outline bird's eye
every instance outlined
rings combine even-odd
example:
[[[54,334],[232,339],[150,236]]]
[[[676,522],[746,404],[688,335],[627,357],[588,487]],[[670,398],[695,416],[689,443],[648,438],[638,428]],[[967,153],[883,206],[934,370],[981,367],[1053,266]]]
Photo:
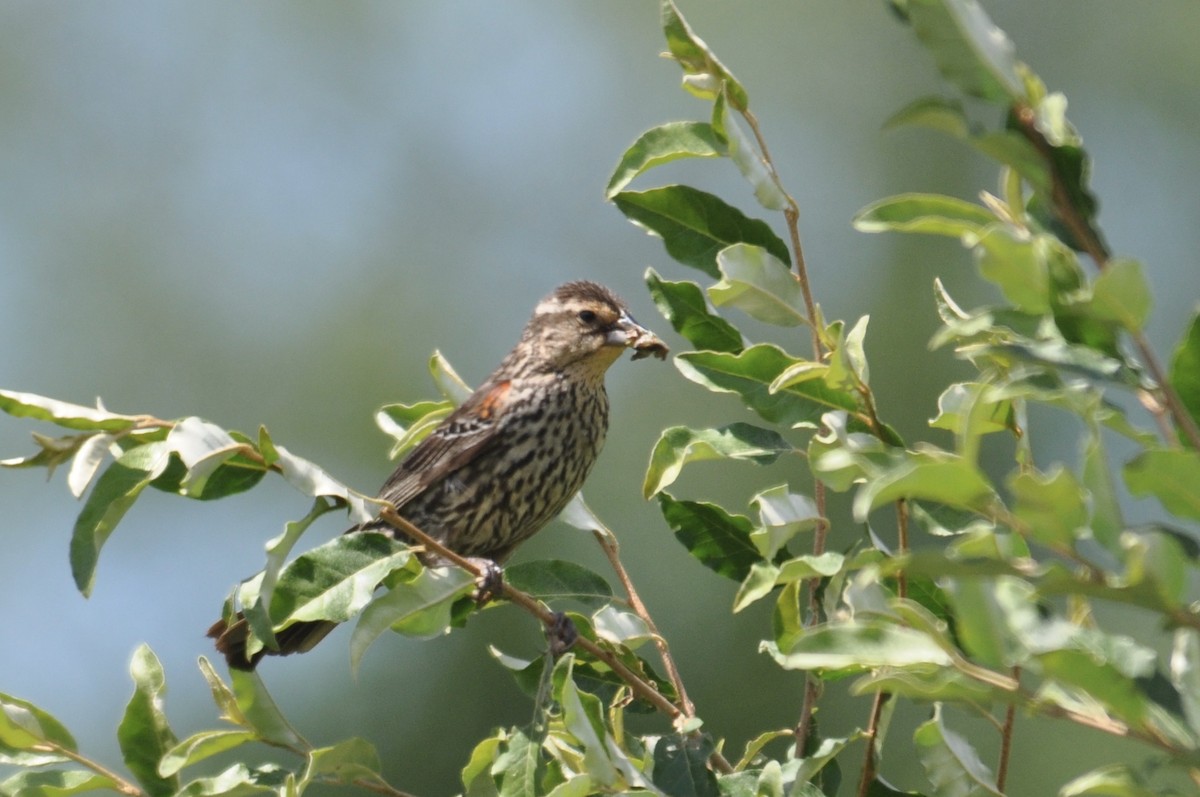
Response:
[[[596,313],[590,310],[583,310],[578,313],[578,318],[585,323],[590,324],[595,322],[597,318]]]

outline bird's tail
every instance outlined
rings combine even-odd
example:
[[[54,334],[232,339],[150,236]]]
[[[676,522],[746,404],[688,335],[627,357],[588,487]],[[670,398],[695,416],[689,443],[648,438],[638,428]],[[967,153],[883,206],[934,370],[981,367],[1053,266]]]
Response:
[[[288,626],[275,634],[279,649],[263,648],[251,656],[247,656],[247,643],[249,636],[249,625],[240,612],[231,624],[222,619],[212,625],[206,635],[214,639],[217,650],[225,657],[230,668],[249,671],[255,668],[264,655],[285,655],[306,652],[318,643],[336,627],[337,623],[330,621],[301,621]]]

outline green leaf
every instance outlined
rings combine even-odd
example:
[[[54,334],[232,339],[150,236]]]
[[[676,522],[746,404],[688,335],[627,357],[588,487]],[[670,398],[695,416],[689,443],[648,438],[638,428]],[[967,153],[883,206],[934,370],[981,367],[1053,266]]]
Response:
[[[1098,768],[1078,777],[1063,785],[1058,792],[1058,797],[1160,797],[1162,792],[1148,788],[1143,784],[1140,777],[1125,764],[1112,764]]]
[[[572,675],[574,657],[569,654],[560,659],[555,667],[553,676],[554,690],[562,709],[562,716],[566,729],[574,738],[583,751],[586,770],[598,783],[608,787],[620,781],[620,771],[611,758],[606,742],[607,732],[604,724],[601,703],[595,696],[581,691],[576,687]]]
[[[1137,496],[1152,495],[1160,501],[1167,510],[1180,517],[1200,521],[1200,453],[1194,451],[1155,449],[1143,452],[1124,467],[1124,478],[1131,492]]]
[[[165,777],[174,776],[183,769],[207,758],[258,740],[257,734],[244,730],[210,730],[196,733],[176,745],[165,753],[158,764],[158,775]]]
[[[24,417],[50,422],[62,427],[79,430],[117,432],[134,428],[139,421],[138,417],[112,413],[102,408],[91,408],[29,393],[0,390],[0,410],[15,417]]]
[[[340,499],[348,505],[352,519],[357,523],[363,523],[372,519],[375,514],[374,508],[378,501],[353,490],[333,477],[314,463],[293,454],[282,446],[274,445],[273,449],[277,459],[276,464],[283,478],[304,494],[313,497],[325,496]]]
[[[712,741],[706,736],[683,736],[679,734],[670,734],[659,738],[654,747],[653,783],[665,793],[674,797],[718,797],[721,793],[715,774],[707,767],[707,761],[713,750]]]
[[[643,488],[644,497],[649,498],[660,492],[674,482],[687,463],[718,459],[746,460],[761,465],[771,464],[782,454],[791,452],[795,449],[776,432],[745,423],[735,423],[720,428],[696,430],[681,426],[671,427],[663,431],[652,452]]]
[[[760,526],[751,533],[751,540],[761,555],[767,559],[773,559],[796,534],[814,529],[821,518],[814,501],[806,496],[791,492],[788,485],[784,484],[763,491],[754,496],[749,503],[758,510]]]
[[[860,210],[853,220],[855,229],[869,233],[890,231],[933,234],[961,238],[965,235],[978,235],[983,229],[996,222],[996,217],[983,207],[957,198],[935,194],[906,193],[880,200]]]
[[[1016,516],[1026,523],[1029,535],[1035,540],[1052,547],[1073,548],[1076,539],[1086,535],[1088,524],[1087,498],[1082,487],[1071,472],[1059,465],[1046,475],[1033,471],[1022,471],[1009,480],[1009,488],[1015,500],[1013,511]]]
[[[509,737],[504,752],[496,758],[492,768],[492,776],[500,778],[500,797],[531,797],[539,793],[537,778],[540,746],[522,730],[515,730]]]
[[[605,198],[610,199],[622,190],[636,177],[654,167],[683,158],[708,158],[726,156],[728,152],[724,138],[711,124],[700,122],[671,122],[647,130],[627,149],[612,176],[605,192]]]
[[[316,620],[347,621],[361,610],[370,600],[375,589],[389,573],[405,564],[412,555],[409,548],[388,534],[376,532],[357,532],[343,535],[303,554],[284,568],[280,576],[269,608],[277,632],[295,622]]]
[[[714,99],[723,91],[728,95],[730,104],[739,111],[748,108],[748,97],[744,88],[715,56],[703,40],[696,36],[671,0],[664,0],[661,4],[661,21],[670,56],[679,63],[685,74],[683,85],[690,92],[703,99]]]
[[[749,538],[752,526],[748,518],[738,515],[731,515],[715,504],[689,501],[679,501],[666,493],[659,493],[658,498],[663,516],[679,541],[706,566],[723,576],[742,582],[749,573],[751,566],[763,559]]]
[[[786,327],[798,326],[807,322],[802,291],[798,280],[785,263],[760,246],[734,243],[717,253],[716,260],[722,280],[707,290],[716,307],[734,307],[763,322]]]
[[[0,764],[14,764],[22,766],[39,766],[68,760],[65,756],[44,748],[47,744],[71,752],[77,752],[76,742],[66,727],[46,711],[29,702],[0,692]]]
[[[214,703],[220,712],[220,718],[229,722],[247,727],[249,726],[238,705],[238,699],[232,688],[223,681],[209,660],[202,655],[197,662],[202,675],[209,687]]]
[[[126,766],[151,797],[166,797],[175,793],[180,788],[178,778],[173,775],[164,776],[159,773],[159,761],[178,743],[163,712],[163,700],[166,689],[165,679],[160,661],[147,645],[143,644],[135,651],[130,667],[135,689],[117,731],[117,735]]]
[[[474,391],[469,384],[459,375],[440,351],[435,350],[431,356],[428,365],[429,370],[435,384],[444,397],[446,399],[456,406],[466,400]]]
[[[388,458],[394,460],[414,447],[423,439],[446,417],[453,411],[455,405],[448,400],[442,401],[422,401],[410,405],[402,404],[389,404],[382,407],[376,412],[375,420],[378,427],[395,440]]]
[[[91,594],[100,550],[119,522],[145,488],[166,469],[170,457],[169,446],[160,440],[128,450],[108,466],[96,482],[75,523],[70,548],[72,571],[77,588],[86,596]]]
[[[352,671],[357,672],[366,651],[381,634],[389,629],[414,637],[427,638],[444,633],[451,621],[451,607],[458,598],[469,593],[475,583],[469,573],[457,567],[422,568],[415,578],[391,585],[389,592],[370,603],[363,612],[351,638],[350,651]]]
[[[78,447],[67,475],[67,487],[74,497],[80,498],[94,479],[100,466],[111,453],[115,437],[106,433],[98,433],[87,437]]]
[[[1184,406],[1195,422],[1200,425],[1200,313],[1194,315],[1185,334],[1175,348],[1171,363],[1169,381],[1178,394]]]
[[[783,669],[858,672],[877,667],[950,666],[951,659],[941,644],[920,631],[882,621],[856,621],[852,623],[832,623],[815,626],[796,639],[785,652],[772,643],[763,643],[759,649],[769,653]]]
[[[971,129],[961,102],[940,96],[926,96],[913,101],[889,118],[883,125],[884,131],[906,126],[923,127],[941,132],[961,140],[967,140],[971,135]],[[942,195],[911,194],[905,196],[943,198]],[[885,204],[891,200],[884,199]],[[958,203],[962,200],[952,200]]]
[[[913,452],[893,453],[893,463],[880,473],[876,474],[858,490],[853,502],[854,516],[860,522],[864,522],[872,510],[901,498],[931,501],[974,511],[985,512],[997,498],[986,477],[976,465],[950,453],[931,449]]]
[[[1024,67],[1015,60],[1013,45],[1004,32],[994,25],[976,0],[906,0],[909,19],[918,37],[931,53],[942,75],[966,94],[1006,106],[1027,99],[1024,81],[1020,75]]]
[[[285,790],[285,786],[294,774],[274,764],[265,764],[251,768],[242,763],[236,763],[215,776],[196,779],[190,782],[178,793],[178,797],[245,797],[262,793],[276,794],[295,795],[294,789]]]
[[[277,746],[308,749],[309,745],[286,720],[256,672],[230,668],[229,674],[236,703],[237,721],[251,730],[264,741]]]
[[[1071,649],[1061,649],[1045,652],[1036,657],[1046,678],[1077,688],[1085,694],[1088,702],[1097,702],[1106,707],[1113,715],[1135,727],[1142,726],[1149,707],[1149,699],[1135,681],[1124,676],[1111,664],[1100,661],[1091,652]]]
[[[684,185],[673,185],[640,192],[620,192],[611,199],[625,216],[649,233],[662,238],[669,254],[681,263],[695,267],[715,278],[720,277],[716,257],[718,252],[731,244],[744,243],[762,246],[785,263],[790,262],[787,247],[764,221],[747,217],[739,210],[711,194]]]
[[[992,385],[980,381],[951,384],[938,398],[938,415],[929,422],[930,427],[948,430],[955,435],[956,449],[966,460],[973,462],[978,460],[980,438],[984,435],[1017,429],[1012,400],[998,395]]]
[[[352,737],[334,745],[313,750],[308,753],[308,762],[303,776],[298,785],[301,790],[318,779],[344,784],[351,784],[358,780],[370,782],[382,783],[381,768],[381,761],[374,745],[362,738]]]
[[[843,328],[838,330],[836,342],[829,353],[829,369],[823,378],[829,386],[849,392],[854,391],[869,384],[869,369],[864,347],[865,337],[870,316],[864,315],[848,331]]]
[[[583,566],[565,560],[544,560],[519,563],[505,569],[504,579],[508,584],[548,603],[564,600],[575,600],[594,608],[607,604],[612,598],[612,588],[602,576]]]
[[[1110,261],[1108,265],[1095,280],[1092,286],[1092,299],[1088,306],[1089,313],[1092,317],[1107,321],[1114,321],[1130,332],[1141,331],[1150,314],[1152,299],[1141,265],[1138,261],[1118,258]]]
[[[940,704],[935,704],[933,718],[918,727],[913,736],[919,758],[937,797],[973,797],[977,795],[992,795],[1002,797],[1000,792],[996,789],[994,777],[966,738],[949,729],[944,722]]]
[[[633,649],[650,640],[654,637],[644,619],[632,612],[619,609],[611,603],[602,607],[592,615],[592,622],[597,638]]]
[[[498,791],[491,775],[492,764],[500,754],[501,746],[504,740],[504,731],[496,731],[494,735],[484,739],[475,746],[461,773],[461,779],[465,788],[463,797],[497,797]]]
[[[773,169],[762,155],[758,147],[746,134],[728,109],[729,104],[727,91],[722,91],[715,100],[713,111],[713,127],[726,141],[728,154],[743,176],[752,187],[756,198],[763,207],[771,210],[782,211],[789,205],[789,199],[783,190]]]
[[[714,391],[738,394],[745,404],[769,422],[790,425],[819,422],[823,414],[831,408],[855,412],[858,408],[856,396],[846,391],[831,388],[822,380],[812,379],[780,387],[771,393],[771,386],[785,370],[799,362],[774,344],[757,344],[738,354],[715,352],[690,352],[679,355],[674,362],[685,377]]]
[[[738,352],[744,348],[744,342],[739,331],[723,318],[710,312],[702,290],[696,283],[687,281],[673,282],[664,280],[652,269],[646,269],[645,280],[658,310],[671,324],[674,329],[698,349],[728,352]]]
[[[1174,631],[1172,652],[1169,660],[1170,670],[1170,680],[1179,695],[1184,717],[1193,733],[1200,737],[1200,632],[1187,628],[1179,628]]]
[[[216,496],[208,496],[205,489],[208,481],[225,463],[242,452],[243,444],[237,441],[223,428],[197,417],[189,417],[177,422],[168,435],[166,441],[171,450],[177,454],[187,470],[178,488],[179,494],[191,497],[222,497],[230,493],[224,492]],[[253,468],[260,478],[264,470],[256,464]],[[243,490],[253,486],[256,481],[241,485]]]
[[[279,578],[292,549],[299,538],[319,517],[336,508],[334,504],[323,498],[316,498],[310,512],[302,519],[286,523],[283,533],[268,541],[266,545],[267,559],[266,566],[261,573],[245,582],[239,587],[238,596],[244,615],[258,641],[270,647],[275,648],[273,624],[268,610]],[[252,655],[258,650],[248,645],[247,656]]]
[[[1030,238],[1028,234],[1003,224],[996,224],[984,230],[974,248],[981,276],[999,286],[1008,300],[1021,311],[1034,315],[1048,313],[1052,306],[1051,284],[1048,261],[1048,248],[1052,245],[1047,235]]]
[[[90,771],[80,770],[70,770],[36,771],[28,770],[20,772],[0,782],[0,795],[19,797],[64,797],[89,791],[104,790],[110,792],[119,793],[118,784],[110,778]]]

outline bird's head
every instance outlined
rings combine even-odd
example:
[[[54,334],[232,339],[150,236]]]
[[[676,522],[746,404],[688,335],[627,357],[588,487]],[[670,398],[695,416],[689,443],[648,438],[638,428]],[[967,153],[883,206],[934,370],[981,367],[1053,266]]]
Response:
[[[538,304],[524,330],[519,344],[510,357],[520,357],[524,365],[542,373],[578,369],[599,376],[628,348],[635,350],[634,359],[652,355],[665,359],[668,350],[665,344],[653,333],[635,321],[622,300],[606,288],[591,281],[574,281],[560,286]]]

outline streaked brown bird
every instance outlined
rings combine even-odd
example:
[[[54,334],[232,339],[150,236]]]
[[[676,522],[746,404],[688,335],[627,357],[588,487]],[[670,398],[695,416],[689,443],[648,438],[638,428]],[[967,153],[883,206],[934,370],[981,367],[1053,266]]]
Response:
[[[623,301],[603,286],[588,280],[564,283],[538,304],[515,347],[477,390],[409,453],[382,487],[379,496],[391,502],[405,518],[456,553],[500,563],[519,545],[554,519],[581,488],[602,447],[607,431],[609,406],[604,384],[605,373],[626,348],[633,348],[635,360],[652,354],[664,359],[668,349],[660,339],[633,319]],[[297,622],[277,632],[278,650],[265,649],[247,658],[248,624],[240,619],[231,624],[219,620],[208,632],[232,668],[252,669],[263,655],[285,655],[309,650],[336,626],[332,621]],[[403,535],[378,520],[349,530],[384,529]]]

